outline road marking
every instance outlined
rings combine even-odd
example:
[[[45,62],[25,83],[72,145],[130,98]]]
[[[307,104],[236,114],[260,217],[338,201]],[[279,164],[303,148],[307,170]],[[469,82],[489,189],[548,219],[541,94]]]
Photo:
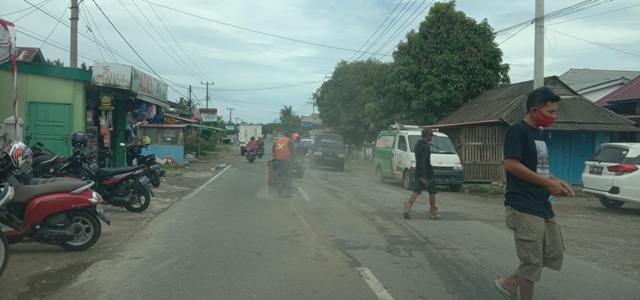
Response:
[[[297,188],[301,193],[306,201],[311,202],[311,199],[310,198],[306,193],[301,187],[297,187]]]
[[[231,164],[228,165],[228,166],[221,171],[215,176],[208,181],[197,189],[185,197],[184,200],[190,199],[192,197],[199,192],[205,187],[213,181],[220,176],[231,167]]]
[[[393,300],[393,298],[387,291],[384,287],[377,279],[370,270],[369,268],[357,268],[357,270],[372,290],[380,300]]]

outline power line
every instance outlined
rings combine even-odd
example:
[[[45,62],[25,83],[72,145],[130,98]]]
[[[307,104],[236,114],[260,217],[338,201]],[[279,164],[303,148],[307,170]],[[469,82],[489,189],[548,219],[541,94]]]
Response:
[[[406,31],[409,26],[420,16],[423,15],[426,10],[432,5],[435,0],[432,0],[420,13],[415,16],[413,20],[411,20],[403,30],[404,31]],[[386,53],[382,56],[387,56],[396,48],[394,47],[393,47]],[[417,28],[419,28],[420,25],[419,24]]]
[[[60,23],[60,21],[69,8],[69,6],[71,3],[70,1],[69,4],[65,6],[65,9],[58,19],[58,21],[55,25],[54,27],[46,38],[45,40],[40,47],[40,48],[44,48],[43,47],[48,39],[49,39]]]
[[[501,45],[513,37],[518,34],[522,31],[528,27],[528,25],[521,28],[521,29],[510,36],[501,42],[499,43],[498,44],[499,47]]]
[[[399,14],[404,11],[405,11],[405,9],[409,3],[410,2],[406,2],[404,6],[402,8],[400,12],[398,12],[385,28],[381,34],[373,41],[365,51],[361,53],[359,57],[354,60],[358,60],[364,56],[365,52],[367,52],[373,48],[388,31],[389,31],[390,27],[395,26],[399,19]],[[416,0],[414,0],[414,4]],[[372,53],[367,53],[370,54]]]
[[[82,9],[80,13],[84,14],[84,18],[83,19],[86,24],[84,25],[86,26],[88,31],[90,32],[93,37],[97,49],[98,49],[103,61],[106,61],[102,52],[102,50],[98,42],[97,38],[95,34],[91,28],[89,19],[87,16],[86,9]],[[107,52],[106,48],[105,51],[106,52]]]
[[[191,13],[170,7],[156,3],[146,0],[141,0],[153,5],[184,14],[200,19],[231,27],[238,29],[272,37],[290,41],[310,45],[332,49],[344,51],[355,52],[360,52],[356,50],[333,46],[327,45],[296,39],[274,34],[264,32],[243,27],[201,16]],[[365,54],[371,54],[370,52]]]
[[[83,2],[85,9],[93,23],[96,29],[101,37],[104,44],[103,48],[105,48],[105,52],[109,55],[110,52],[110,57],[117,63],[119,62],[118,61],[115,57],[113,50],[109,47],[100,29],[92,15],[86,4],[86,2]]]
[[[4,14],[0,14],[0,17],[6,16],[19,13],[27,10],[32,9],[32,7],[29,7],[16,11]],[[45,0],[36,4],[37,5],[38,5],[42,4],[46,2],[50,2],[52,0]],[[32,10],[31,12],[27,14],[27,15],[35,11],[36,10]],[[12,21],[15,22],[17,21]]]
[[[196,74],[196,76],[188,70],[173,57],[150,33],[137,19],[129,10],[120,0],[118,0],[118,1],[129,14],[132,18],[143,30],[160,48],[162,50],[166,53],[168,57],[172,59],[178,66],[182,68],[185,72],[194,77],[198,77]]]
[[[574,19],[558,22],[551,24],[548,25],[552,26],[554,25],[566,23],[574,21],[588,18],[602,15],[618,11],[623,10],[634,7],[640,6],[640,4],[634,4],[636,5],[632,5],[628,6],[613,10],[608,11],[601,13],[591,15]]]
[[[161,76],[149,65],[133,47],[117,28],[113,23],[108,17],[105,12],[101,9],[95,0],[93,0],[94,3],[103,15],[125,42],[138,57],[152,72],[154,74],[161,80],[170,87],[177,93],[182,96],[185,97],[185,95],[180,92],[172,86],[167,84]]]
[[[233,92],[254,91],[258,91],[273,90],[290,88],[304,86],[314,84],[316,84],[323,81],[319,81],[315,80],[317,81],[313,81],[302,83],[294,84],[279,86],[270,87],[262,88],[246,88],[242,89],[224,88],[216,88],[212,90],[229,92]]]
[[[633,56],[640,57],[640,55],[622,50],[609,46],[601,44],[587,40],[568,34],[560,32],[556,30],[551,29],[547,27],[544,27],[555,32],[562,35],[586,42],[592,44],[609,49]]]
[[[376,53],[380,53],[388,44],[392,42],[394,38],[396,38],[399,34],[400,33],[408,28],[411,24],[410,22],[409,25],[405,26],[409,20],[410,19],[417,13],[420,8],[426,1],[427,0],[423,0],[421,4],[416,9],[397,29],[387,40],[376,52]],[[432,1],[429,5],[425,7],[422,11],[423,12],[434,2]],[[418,14],[412,21],[416,19],[420,14]]]
[[[377,33],[396,10],[400,5],[402,2],[403,1],[399,1],[397,5],[394,8],[387,16],[385,19],[379,26],[376,30],[368,39],[358,50],[358,52],[356,52],[350,57],[348,61],[351,61],[359,52],[359,51],[363,49],[366,45],[375,35]]]
[[[173,40],[178,46],[179,48],[182,52],[195,67],[200,73],[200,74],[204,76],[204,78],[207,78],[207,75],[199,68],[197,64],[195,64],[191,58],[182,47],[181,45],[176,39],[164,22],[160,17],[151,4],[149,4],[150,7],[158,19],[169,34]]]

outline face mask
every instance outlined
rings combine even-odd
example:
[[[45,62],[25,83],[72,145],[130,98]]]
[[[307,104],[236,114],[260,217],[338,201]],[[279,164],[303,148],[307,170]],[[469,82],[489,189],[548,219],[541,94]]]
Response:
[[[554,123],[557,117],[553,116],[548,116],[542,112],[538,110],[538,115],[533,114],[533,118],[537,125],[543,127],[547,127]]]

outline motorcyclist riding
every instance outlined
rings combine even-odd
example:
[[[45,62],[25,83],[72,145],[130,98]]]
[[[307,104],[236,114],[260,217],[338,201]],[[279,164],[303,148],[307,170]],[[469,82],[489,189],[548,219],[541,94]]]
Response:
[[[249,142],[247,143],[246,147],[246,151],[248,152],[253,151],[257,151],[259,147],[258,143],[255,139],[255,137],[251,137]]]

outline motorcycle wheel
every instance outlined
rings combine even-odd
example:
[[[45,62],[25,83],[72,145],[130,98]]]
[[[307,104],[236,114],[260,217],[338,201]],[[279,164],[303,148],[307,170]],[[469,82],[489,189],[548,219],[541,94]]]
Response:
[[[72,221],[70,227],[74,227],[75,234],[74,235],[74,240],[61,244],[62,248],[71,251],[83,251],[93,246],[98,240],[101,234],[101,224],[95,215],[85,211],[76,210],[69,213],[71,221]]]
[[[2,275],[8,264],[9,254],[9,243],[4,233],[0,232],[0,276]]]
[[[161,183],[160,177],[157,172],[154,172],[151,177],[150,180],[151,184],[155,187],[159,187]]]
[[[131,187],[131,191],[129,197],[134,197],[137,199],[133,205],[131,204],[125,205],[125,207],[128,211],[135,212],[142,212],[147,209],[150,204],[151,197],[149,193],[145,187],[139,184],[136,184]]]

